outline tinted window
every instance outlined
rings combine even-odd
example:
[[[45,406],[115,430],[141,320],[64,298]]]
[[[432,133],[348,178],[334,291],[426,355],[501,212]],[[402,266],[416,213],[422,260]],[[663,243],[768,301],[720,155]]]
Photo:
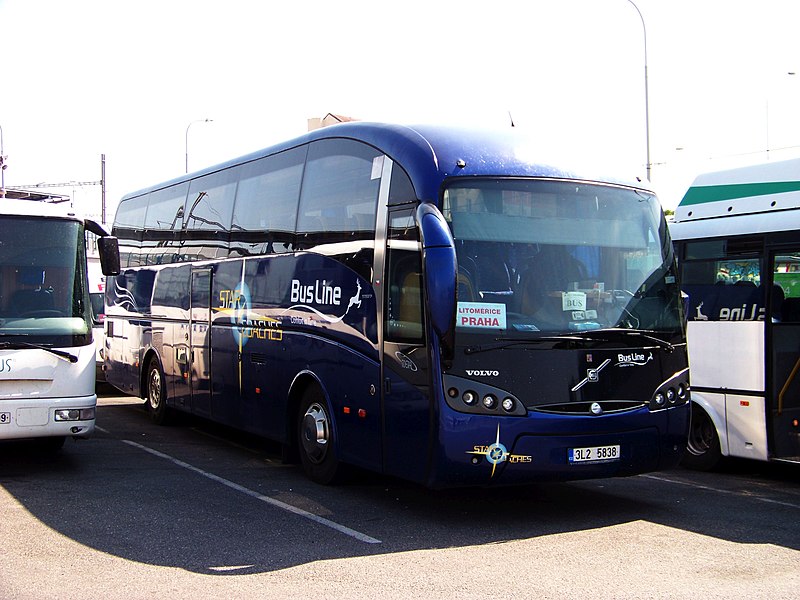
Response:
[[[308,248],[323,241],[334,242],[370,238],[374,236],[377,199],[380,183],[382,156],[376,149],[356,141],[335,139],[331,140],[321,140],[311,144],[304,176],[297,227],[298,233],[304,234],[303,245]]]
[[[121,202],[118,208],[115,219],[115,227],[137,229],[141,230],[144,225],[145,215],[149,198],[145,195],[127,199]]]
[[[746,248],[734,241],[703,241],[686,243],[685,259],[681,262],[683,291],[688,295],[688,321],[725,321],[764,320],[765,296],[760,255],[753,255],[753,244]]]
[[[188,184],[185,183],[156,191],[150,194],[145,221],[145,229],[152,230],[173,230],[180,229],[182,225],[183,208],[185,203]]]
[[[249,231],[294,231],[303,165],[306,147],[291,150],[246,164],[242,168],[242,177],[237,195],[233,223],[236,228]]]
[[[183,222],[181,260],[205,259],[228,256],[228,239],[235,195],[240,168],[235,167],[195,179],[191,182],[183,211]]]

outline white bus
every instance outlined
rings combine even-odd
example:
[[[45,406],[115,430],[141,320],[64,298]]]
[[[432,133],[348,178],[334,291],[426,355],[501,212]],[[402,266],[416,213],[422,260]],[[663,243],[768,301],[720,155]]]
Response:
[[[85,230],[100,235],[99,245],[106,274],[117,272],[119,262],[115,239],[108,236],[99,225],[79,218],[58,205],[22,200],[4,199],[0,205],[0,440],[37,438],[44,448],[58,450],[67,436],[84,437],[91,435],[95,426],[95,352],[92,329],[92,314],[88,291]]]
[[[692,393],[692,425],[684,464],[692,468],[711,469],[725,456],[800,462],[800,160],[791,160],[699,175],[682,200],[670,228],[680,264],[683,290],[688,297],[688,336]]]
[[[93,333],[96,350],[96,381],[102,383],[105,379],[103,367],[104,357],[104,346],[105,294],[105,277],[102,272],[99,256],[91,250],[87,258],[87,269]],[[96,246],[96,236],[90,235],[90,246]]]

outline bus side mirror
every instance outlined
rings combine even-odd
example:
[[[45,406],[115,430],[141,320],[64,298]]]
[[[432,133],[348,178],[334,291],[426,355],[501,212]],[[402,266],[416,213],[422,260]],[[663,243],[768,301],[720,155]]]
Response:
[[[104,236],[97,238],[97,243],[102,273],[107,276],[120,274],[120,261],[118,243],[118,238],[111,236]]]
[[[417,221],[420,231],[423,254],[423,275],[425,282],[426,295],[425,299],[432,328],[439,339],[443,358],[450,361],[453,357],[455,333],[457,277],[457,263],[454,241],[447,223],[441,212],[432,204],[422,203],[417,210]]]

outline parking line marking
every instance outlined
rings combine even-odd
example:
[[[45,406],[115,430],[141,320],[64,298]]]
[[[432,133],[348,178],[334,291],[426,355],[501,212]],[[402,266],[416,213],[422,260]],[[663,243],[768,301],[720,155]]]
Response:
[[[716,492],[724,494],[746,497],[750,499],[757,500],[762,502],[800,509],[800,504],[776,500],[760,496],[752,495],[732,490],[728,490],[679,480],[666,477],[649,474],[642,474],[640,477],[681,485],[703,490]]]
[[[247,495],[275,507],[305,518],[366,543],[373,544],[383,543],[377,539],[310,512],[296,507],[271,497],[262,494],[231,481],[203,470],[171,456],[133,441],[122,439],[122,442],[156,456],[167,460],[180,467],[222,484],[229,488]]]

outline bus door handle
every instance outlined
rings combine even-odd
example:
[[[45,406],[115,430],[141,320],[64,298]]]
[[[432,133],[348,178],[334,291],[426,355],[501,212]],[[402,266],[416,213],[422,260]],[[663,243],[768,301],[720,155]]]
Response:
[[[384,381],[384,393],[386,394],[390,394],[391,392],[391,381],[389,378],[385,378]]]

